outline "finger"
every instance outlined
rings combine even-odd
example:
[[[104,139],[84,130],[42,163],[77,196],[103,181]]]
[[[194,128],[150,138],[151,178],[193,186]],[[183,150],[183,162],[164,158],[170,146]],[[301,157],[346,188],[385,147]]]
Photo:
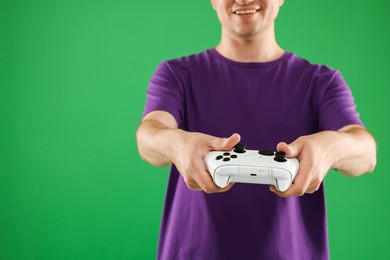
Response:
[[[313,176],[310,184],[306,192],[307,193],[311,194],[317,191],[320,187],[327,172],[328,171],[318,168],[320,167],[315,167],[313,170]]]
[[[193,161],[189,163],[186,163],[187,167],[179,168],[178,169],[183,178],[184,181],[187,186],[190,190],[203,190],[203,186],[201,182],[198,181],[196,175],[194,174],[196,171],[197,166],[196,165],[194,161]]]
[[[288,144],[284,142],[280,142],[277,146],[277,151],[286,153],[286,156],[290,158],[294,158],[298,157],[301,147],[300,143],[296,142],[294,142],[289,145]]]
[[[192,176],[193,178],[196,182],[202,189],[204,191],[207,193],[221,192],[221,188],[219,187],[214,183],[210,174],[207,170],[202,160],[194,162],[194,166],[192,170]]]
[[[312,177],[311,178],[312,174],[310,167],[307,166],[304,161],[301,164],[299,171],[296,176],[290,188],[283,192],[282,192],[278,190],[273,186],[270,187],[270,190],[279,196],[282,197],[300,196],[304,195],[307,191],[310,185]]]
[[[196,176],[195,179],[202,189],[205,192],[209,194],[212,193],[224,192],[230,189],[233,184],[231,183],[229,183],[226,187],[222,188],[217,186],[213,181],[211,177],[207,172],[205,176],[203,173]]]
[[[220,193],[221,192],[225,192],[229,190],[233,187],[234,183],[230,183],[224,188],[220,188],[219,186],[217,192]]]
[[[187,187],[191,190],[203,190],[201,186],[197,183],[195,179],[190,176],[185,176],[185,177],[183,176],[184,181]]]
[[[230,136],[231,137],[225,138],[219,138],[213,137],[213,139],[211,143],[211,146],[212,150],[231,150],[236,144],[240,142],[241,138],[239,134],[235,133]]]
[[[234,133],[228,138],[223,141],[222,146],[222,150],[229,150],[233,149],[235,145],[239,143],[241,139],[240,135],[236,133]]]
[[[197,184],[195,180],[188,182],[186,182],[187,187],[191,190],[197,191],[202,190],[203,190],[202,187],[201,187]]]
[[[196,179],[197,181],[201,186],[203,190],[207,193],[218,193],[225,192],[231,189],[231,187],[235,184],[233,183],[228,183],[226,187],[222,188],[216,185],[213,180],[210,174],[204,164],[200,164],[202,165],[199,165],[199,174],[196,175]]]

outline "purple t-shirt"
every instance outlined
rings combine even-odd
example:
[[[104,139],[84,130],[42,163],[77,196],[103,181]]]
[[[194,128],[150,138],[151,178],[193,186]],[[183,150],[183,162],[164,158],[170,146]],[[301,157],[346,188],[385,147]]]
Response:
[[[161,63],[152,78],[148,89],[144,115],[155,110],[163,110],[172,113],[181,129],[208,134],[219,137],[227,137],[237,131],[248,149],[275,150],[277,143],[284,141],[288,143],[303,135],[308,135],[324,130],[337,130],[349,124],[362,124],[357,113],[351,92],[340,73],[323,65],[315,65],[288,52],[275,61],[260,63],[245,63],[232,61],[219,54],[214,48],[201,53]],[[314,194],[299,197],[281,198],[269,191],[268,185],[248,184],[236,183],[229,192],[214,194],[189,190],[176,168],[172,165],[169,178],[161,226],[158,250],[158,259],[209,259],[286,259],[293,260],[316,259],[329,259],[325,197],[323,184]]]

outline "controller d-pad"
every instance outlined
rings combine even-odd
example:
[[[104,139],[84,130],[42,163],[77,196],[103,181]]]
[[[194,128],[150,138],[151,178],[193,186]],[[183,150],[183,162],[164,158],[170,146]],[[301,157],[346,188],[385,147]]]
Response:
[[[230,161],[230,158],[223,158],[223,161]]]
[[[230,158],[234,158],[233,159],[237,158],[237,155],[230,155]]]
[[[221,155],[220,155],[216,157],[216,160],[220,160],[224,157]]]

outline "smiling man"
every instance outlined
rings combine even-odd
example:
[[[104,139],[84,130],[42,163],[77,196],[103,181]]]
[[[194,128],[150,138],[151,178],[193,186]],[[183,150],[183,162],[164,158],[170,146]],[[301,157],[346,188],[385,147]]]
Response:
[[[373,138],[364,127],[356,110],[351,91],[339,72],[321,64],[313,64],[281,48],[275,38],[274,23],[283,0],[211,0],[212,5],[216,12],[222,26],[221,40],[218,46],[190,56],[162,62],[158,67],[150,82],[143,118],[137,132],[137,140],[140,154],[143,159],[157,166],[172,165],[169,178],[159,240],[158,259],[328,259],[329,255],[324,187],[322,182],[328,171],[332,168],[347,176],[356,176],[373,171],[376,163],[376,146]],[[203,162],[203,158],[211,150],[231,150],[241,140],[250,149],[256,150],[260,149],[284,151],[289,157],[297,157],[300,162],[300,169],[291,187],[283,193],[265,185],[231,184],[222,189],[214,184]]]

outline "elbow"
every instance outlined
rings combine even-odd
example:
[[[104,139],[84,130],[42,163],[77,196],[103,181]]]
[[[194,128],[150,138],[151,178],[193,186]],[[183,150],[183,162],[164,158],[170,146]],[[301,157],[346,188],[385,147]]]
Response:
[[[154,166],[159,167],[164,167],[170,164],[169,163],[169,162],[157,156],[153,155],[153,153],[147,151],[147,149],[145,149],[138,143],[137,142],[138,148],[138,152],[142,160]]]
[[[375,171],[377,160],[376,161],[376,156],[377,155],[373,156],[372,157],[368,163],[367,164],[367,168],[365,173],[373,173],[374,169]]]
[[[372,147],[370,155],[367,162],[367,166],[366,173],[371,173],[375,170],[377,162],[377,146],[375,141],[373,137],[371,135],[372,140],[371,144],[372,143],[371,147]]]
[[[369,158],[367,158],[367,160],[364,164],[364,165],[361,170],[358,174],[352,174],[357,177],[358,176],[366,174],[370,174],[373,173],[376,167],[376,155],[377,154],[373,155]]]
[[[169,163],[165,161],[161,160],[161,158],[156,158],[152,156],[146,155],[148,154],[142,153],[139,149],[139,153],[142,160],[154,166],[159,167],[164,167],[169,165]]]
[[[377,146],[376,142],[374,138],[370,133],[369,136],[369,141],[366,146],[366,153],[365,160],[363,160],[364,164],[363,170],[361,174],[368,174],[373,173],[376,167],[377,161]]]
[[[375,170],[376,164],[376,155],[374,155],[369,158],[366,158],[366,160],[362,160],[356,161],[352,167],[346,168],[333,168],[337,171],[346,176],[351,177],[357,177],[366,174],[374,173],[372,172]]]

